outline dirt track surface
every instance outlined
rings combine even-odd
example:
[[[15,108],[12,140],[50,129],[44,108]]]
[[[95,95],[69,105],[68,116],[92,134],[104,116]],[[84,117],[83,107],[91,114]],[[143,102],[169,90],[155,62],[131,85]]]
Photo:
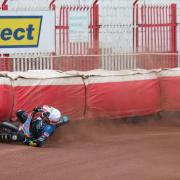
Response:
[[[81,122],[71,123],[63,127],[60,127],[43,148],[36,148],[20,145],[0,144],[0,179],[3,180],[57,180],[129,180],[180,180],[180,125],[178,118],[174,121],[170,121],[167,116],[165,121],[157,120],[150,120],[150,122],[130,123],[122,123],[118,121],[110,122]]]

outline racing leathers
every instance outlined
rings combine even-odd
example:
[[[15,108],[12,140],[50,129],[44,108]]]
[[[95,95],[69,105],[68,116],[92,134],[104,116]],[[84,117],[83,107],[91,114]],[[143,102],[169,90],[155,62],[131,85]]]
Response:
[[[23,115],[23,120],[21,116],[26,111],[18,110],[17,122],[21,124],[18,125],[17,123],[17,127],[11,124],[11,122],[3,122],[3,128],[0,129],[0,142],[9,142],[7,143],[16,142],[24,142],[24,144],[32,146],[39,147],[43,145],[48,138],[50,136],[54,133],[55,129],[61,125],[68,122],[69,120],[70,119],[66,116],[61,116],[61,115],[60,111],[53,107],[52,107],[45,105],[43,106],[34,108],[32,114],[30,114],[25,117]]]
[[[50,136],[54,133],[55,129],[61,125],[69,121],[68,117],[66,116],[61,116],[61,112],[57,109],[53,107],[45,105],[41,107],[35,107],[33,111],[37,113],[40,113],[40,115],[37,119],[33,120],[30,126],[30,133],[31,131],[30,137],[25,139],[24,143],[27,145],[33,146],[36,147],[41,147],[45,142],[48,138]]]
[[[31,125],[30,132],[31,132],[30,137],[25,139],[24,144],[36,147],[41,147],[45,142],[48,138],[50,136],[54,133],[55,129],[59,126],[55,125],[48,124],[41,118],[37,118],[35,121],[34,119]]]

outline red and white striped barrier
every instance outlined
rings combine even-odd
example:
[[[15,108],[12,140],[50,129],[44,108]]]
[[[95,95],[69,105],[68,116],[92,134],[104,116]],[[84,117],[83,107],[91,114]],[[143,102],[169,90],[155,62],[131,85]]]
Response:
[[[14,94],[14,98],[13,117],[15,116],[15,112],[19,109],[24,109],[31,112],[34,107],[39,106],[46,104],[58,108],[63,114],[67,115],[72,119],[83,119],[85,103],[85,88],[81,77],[73,77],[66,74],[60,73],[53,71],[33,71],[35,72],[23,73],[17,74],[17,79],[13,80]],[[16,73],[11,75],[16,78]]]
[[[119,74],[112,74],[102,76],[102,73],[96,75],[89,78],[85,80],[86,86],[87,111],[86,118],[89,119],[102,119],[100,118],[112,119],[124,117],[141,116],[152,114],[157,112],[161,110],[160,103],[160,90],[159,81],[157,77],[155,72],[147,73],[136,73],[136,71],[133,75],[131,71],[131,73],[126,73],[118,75]]]
[[[2,121],[6,120],[10,118],[13,106],[13,102],[14,92],[12,87],[11,82],[9,78],[1,77],[0,78],[0,121]]]
[[[17,73],[7,73],[1,74],[0,81],[0,122],[11,117],[15,117],[15,112],[19,109],[24,109],[31,112],[34,107],[46,104],[53,106],[61,110],[62,113],[68,115],[72,120],[89,119],[114,119],[124,117],[143,116],[153,114],[162,110],[169,111],[180,111],[180,69],[169,69],[156,72],[158,71],[132,71],[110,72],[101,70],[85,72],[73,72],[73,71],[64,73],[53,71],[33,71]]]
[[[160,84],[161,90],[161,99],[162,109],[166,111],[180,111],[180,69],[178,68],[174,69],[170,69],[164,70],[159,73]]]

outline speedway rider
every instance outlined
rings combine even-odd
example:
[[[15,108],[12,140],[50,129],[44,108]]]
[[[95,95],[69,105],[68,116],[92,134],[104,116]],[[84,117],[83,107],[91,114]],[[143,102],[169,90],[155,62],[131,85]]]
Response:
[[[61,112],[57,109],[53,107],[46,105],[45,105],[41,107],[37,107],[33,109],[33,115],[30,127],[30,137],[26,137],[22,138],[23,131],[22,130],[22,126],[19,127],[18,136],[17,134],[17,139],[13,139],[14,136],[12,136],[12,139],[10,139],[8,137],[8,141],[17,142],[22,141],[25,143],[24,144],[35,147],[41,147],[45,142],[48,138],[50,136],[54,133],[55,129],[61,125],[68,122],[69,120],[70,119],[66,116],[61,116]],[[22,124],[26,121],[28,117],[28,113],[26,111],[22,110],[18,110],[16,113],[17,118]],[[36,117],[37,115],[37,119]]]

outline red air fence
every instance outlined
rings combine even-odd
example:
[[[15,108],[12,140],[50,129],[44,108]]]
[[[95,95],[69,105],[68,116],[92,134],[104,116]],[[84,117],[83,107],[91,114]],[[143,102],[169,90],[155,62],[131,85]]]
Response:
[[[24,109],[30,112],[36,106],[46,104],[53,106],[61,110],[62,113],[68,115],[71,120],[89,119],[115,119],[125,117],[144,116],[153,114],[163,110],[166,111],[179,111],[180,105],[180,69],[166,69],[168,70],[156,71],[147,71],[141,70],[137,71],[115,72],[101,71],[103,70],[88,72],[89,73],[75,72],[62,73],[55,71],[45,71],[22,73],[7,73],[1,74],[0,83],[0,98],[1,102],[0,111],[0,121],[7,119],[15,115],[16,110],[20,109]],[[36,78],[37,74],[40,78]]]
[[[32,109],[38,105],[41,106],[45,104],[55,107],[61,110],[62,114],[67,115],[72,119],[77,119],[81,120],[84,116],[85,100],[85,91],[84,84],[81,77],[72,77],[68,75],[59,73],[53,71],[49,72],[46,71],[32,72],[25,74],[21,74],[22,78],[13,81],[14,95],[13,117],[15,117],[15,112],[19,109],[24,109],[31,113]],[[47,73],[49,78],[44,78],[46,77]]]
[[[86,86],[87,98],[86,117],[88,119],[114,119],[124,117],[129,117],[142,116],[155,113],[161,111],[160,102],[160,90],[159,81],[157,77],[155,72],[149,73],[143,73],[129,72],[131,73],[126,72],[118,75],[119,74],[108,73],[108,75],[103,75],[103,73],[95,74],[91,77],[90,77],[85,80]]]
[[[179,111],[180,109],[180,70],[178,69],[166,69],[168,70],[163,70],[163,71],[159,73],[159,77],[161,90],[161,94],[162,108],[166,111]]]
[[[13,89],[11,80],[9,78],[1,77],[0,78],[0,121],[7,119],[9,119],[11,115],[13,106],[14,94],[14,89]]]

